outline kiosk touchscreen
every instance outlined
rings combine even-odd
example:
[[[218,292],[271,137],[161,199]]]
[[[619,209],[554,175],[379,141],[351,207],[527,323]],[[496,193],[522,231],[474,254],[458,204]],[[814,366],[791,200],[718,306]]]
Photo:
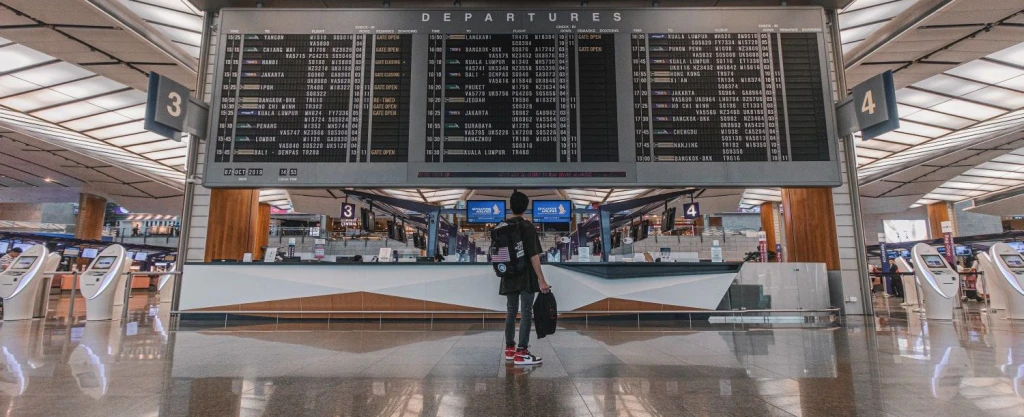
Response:
[[[1005,294],[1008,314],[1008,318],[1013,319],[1024,320],[1024,257],[1014,248],[1004,243],[997,243],[989,249],[989,255],[998,272],[998,283]]]
[[[919,293],[916,276],[912,275],[902,275],[893,278],[901,280],[903,284],[904,300],[904,304],[908,306],[917,306],[921,304],[921,302],[918,297]],[[899,272],[906,273],[914,273],[914,268],[910,266],[906,259],[902,257],[898,257],[894,260],[898,268]]]
[[[927,319],[952,320],[954,303],[958,293],[959,279],[958,273],[951,268],[935,248],[927,244],[919,243],[912,250],[912,258],[916,267],[915,275],[920,285],[923,300],[926,306],[926,315]]]
[[[48,298],[48,282],[53,279],[43,274],[55,270],[61,258],[59,254],[50,254],[44,245],[35,245],[24,251],[11,265],[8,269],[0,274],[0,296],[4,301],[4,312],[3,321],[27,320],[37,316],[41,313],[45,315]]]
[[[87,269],[83,272],[80,282],[80,289],[86,300],[86,321],[111,320],[114,316],[116,306],[122,306],[126,280],[124,274],[130,270],[131,262],[127,258],[125,249],[120,245],[115,244],[108,247],[98,254]]]

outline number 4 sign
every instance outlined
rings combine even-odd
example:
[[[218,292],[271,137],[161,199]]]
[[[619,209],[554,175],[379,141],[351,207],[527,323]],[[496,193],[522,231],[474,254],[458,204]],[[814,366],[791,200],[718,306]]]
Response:
[[[700,217],[700,212],[699,203],[687,203],[683,204],[683,208],[684,218],[689,220],[696,219]]]

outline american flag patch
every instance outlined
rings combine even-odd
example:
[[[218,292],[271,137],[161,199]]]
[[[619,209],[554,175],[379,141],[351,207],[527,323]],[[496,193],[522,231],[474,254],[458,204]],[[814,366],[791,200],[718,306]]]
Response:
[[[496,254],[492,255],[492,262],[498,263],[507,262],[511,261],[508,248],[506,247],[499,247]]]

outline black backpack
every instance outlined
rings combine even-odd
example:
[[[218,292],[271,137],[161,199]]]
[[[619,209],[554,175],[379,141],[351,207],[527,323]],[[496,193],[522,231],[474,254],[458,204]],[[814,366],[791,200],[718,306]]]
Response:
[[[550,290],[548,293],[542,293],[538,295],[534,304],[533,317],[538,340],[548,335],[554,334],[556,330],[558,313],[556,300],[553,294]]]
[[[491,240],[489,251],[493,268],[497,276],[501,278],[513,278],[521,276],[527,272],[528,262],[522,237],[521,221],[505,221],[500,223],[490,232]]]

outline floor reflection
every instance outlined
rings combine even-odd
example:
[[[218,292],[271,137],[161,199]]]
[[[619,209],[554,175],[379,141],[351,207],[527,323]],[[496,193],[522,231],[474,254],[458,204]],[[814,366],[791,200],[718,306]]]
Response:
[[[980,312],[980,306],[968,305],[953,322],[932,322],[885,299],[877,299],[880,315],[871,319],[851,318],[836,328],[786,329],[727,327],[655,331],[610,325],[590,329],[576,325],[534,343],[532,350],[546,360],[541,367],[515,367],[499,357],[503,334],[492,325],[455,324],[432,331],[398,323],[342,331],[302,330],[309,325],[276,326],[274,331],[223,329],[196,331],[171,331],[166,307],[153,298],[135,296],[128,322],[85,322],[64,317],[59,303],[48,320],[0,323],[0,416],[153,416],[521,416],[755,416],[759,415],[864,416],[1024,416],[1024,325]]]

